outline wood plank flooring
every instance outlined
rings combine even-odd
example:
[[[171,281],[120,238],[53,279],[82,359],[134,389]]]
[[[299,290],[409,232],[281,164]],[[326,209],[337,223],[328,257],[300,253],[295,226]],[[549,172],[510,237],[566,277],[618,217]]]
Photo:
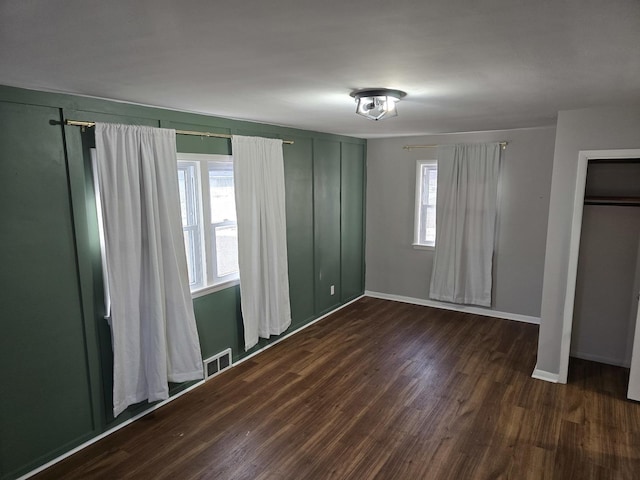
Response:
[[[370,298],[364,298],[225,373],[162,408],[37,475],[35,479],[255,479],[264,480],[319,479],[624,479],[640,478],[640,404],[626,400],[627,370],[572,358],[569,385],[556,385],[530,378],[535,365],[538,326]]]

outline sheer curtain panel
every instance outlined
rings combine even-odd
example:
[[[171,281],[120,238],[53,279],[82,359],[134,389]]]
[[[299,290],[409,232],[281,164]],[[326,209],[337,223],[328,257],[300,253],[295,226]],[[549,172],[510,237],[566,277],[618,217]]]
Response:
[[[238,233],[238,251],[241,303],[246,351],[257,344],[259,337],[265,338],[283,333],[291,324],[286,235],[284,166],[281,140],[255,137],[234,136],[232,140]]]
[[[168,398],[168,382],[182,382],[203,378],[203,366],[188,280],[178,194],[175,131],[146,127],[97,123],[95,128],[97,169],[103,215],[108,283],[111,297],[111,321],[114,361],[113,410],[114,418],[130,405],[145,400],[150,402]]]
[[[500,152],[500,145],[496,144],[448,145],[439,147],[437,152],[438,168],[436,215],[436,237],[435,254],[430,287],[430,298],[453,303],[477,305],[491,307],[492,265],[495,233]]]

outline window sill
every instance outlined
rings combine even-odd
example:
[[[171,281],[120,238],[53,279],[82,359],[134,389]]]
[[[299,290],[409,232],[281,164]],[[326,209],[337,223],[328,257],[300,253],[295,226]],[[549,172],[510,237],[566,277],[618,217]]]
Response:
[[[432,251],[435,250],[435,246],[434,246],[419,244],[414,243],[413,245],[412,243],[413,248],[417,250],[428,250]]]
[[[226,289],[239,284],[239,279],[230,280],[225,282],[214,285],[207,286],[196,290],[191,291],[192,300],[193,299],[200,297],[219,291]]]

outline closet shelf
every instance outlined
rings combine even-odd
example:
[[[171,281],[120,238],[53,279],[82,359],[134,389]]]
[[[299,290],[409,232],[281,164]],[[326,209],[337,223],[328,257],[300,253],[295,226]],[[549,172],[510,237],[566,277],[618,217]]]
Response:
[[[640,207],[640,197],[615,197],[607,196],[609,197],[601,196],[587,196],[584,200],[584,205],[623,206],[627,206]]]

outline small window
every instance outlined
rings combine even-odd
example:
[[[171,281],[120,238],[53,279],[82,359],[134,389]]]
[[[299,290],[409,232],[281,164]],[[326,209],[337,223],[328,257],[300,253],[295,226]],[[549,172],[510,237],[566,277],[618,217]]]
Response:
[[[238,262],[237,227],[232,157],[220,155],[186,154],[178,153],[178,180],[184,237],[191,291],[200,291],[209,287],[219,287],[238,280]]]
[[[437,162],[434,160],[421,160],[417,162],[416,177],[415,223],[414,228],[414,241],[413,245],[418,248],[423,247],[434,247],[436,239],[436,209],[437,187]]]

